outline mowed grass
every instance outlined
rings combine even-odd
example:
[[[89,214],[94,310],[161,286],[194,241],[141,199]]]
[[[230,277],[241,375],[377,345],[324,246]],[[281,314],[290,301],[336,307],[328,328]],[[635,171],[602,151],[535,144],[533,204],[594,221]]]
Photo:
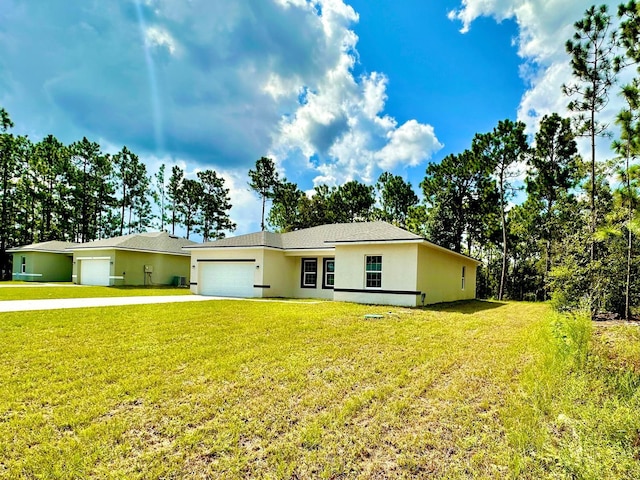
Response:
[[[333,303],[307,304],[225,301],[192,304],[146,305],[0,315],[0,477],[19,478],[471,478],[640,478],[639,374],[629,362],[638,351],[637,330],[620,328],[593,335],[588,321],[556,316],[544,304],[472,302],[421,310]],[[384,314],[383,319],[364,320],[366,313]]]
[[[145,287],[109,287],[66,284],[58,286],[43,285],[11,282],[7,282],[7,286],[2,285],[4,282],[0,284],[0,301],[15,300],[51,299],[80,298],[114,297],[137,296],[182,295],[192,294],[188,288],[180,287],[161,286]]]

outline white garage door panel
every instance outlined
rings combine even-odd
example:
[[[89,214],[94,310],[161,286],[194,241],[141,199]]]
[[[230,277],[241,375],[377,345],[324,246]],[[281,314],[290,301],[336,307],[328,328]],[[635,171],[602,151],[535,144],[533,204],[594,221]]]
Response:
[[[236,297],[254,297],[254,291],[253,287],[255,266],[253,262],[200,262],[199,267],[200,273],[199,277],[200,294],[213,296]]]
[[[81,272],[80,283],[86,285],[109,286],[110,266],[110,259],[86,259],[84,260],[80,260]]]

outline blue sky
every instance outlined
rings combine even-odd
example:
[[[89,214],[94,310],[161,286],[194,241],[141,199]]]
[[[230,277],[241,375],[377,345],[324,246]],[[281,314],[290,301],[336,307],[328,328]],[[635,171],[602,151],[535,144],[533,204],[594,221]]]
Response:
[[[460,22],[448,20],[447,13],[459,6],[459,2],[412,2],[409,9],[404,3],[387,0],[375,2],[359,0],[351,3],[358,12],[361,20],[354,28],[360,39],[358,46],[363,70],[385,72],[389,79],[386,111],[400,121],[415,118],[422,122],[433,123],[438,137],[445,146],[439,155],[458,152],[469,146],[469,140],[475,133],[492,129],[498,121],[507,117],[515,117],[518,104],[524,90],[524,83],[517,72],[520,61],[512,41],[517,35],[517,28],[514,21],[508,20],[498,24],[492,19],[482,18],[474,22],[473,29],[465,35],[460,34]]]
[[[377,0],[237,0],[233,2],[198,0],[50,0],[46,2],[0,0],[0,101],[17,125],[14,131],[37,140],[50,133],[67,143],[86,137],[99,142],[105,151],[116,152],[125,144],[155,170],[160,163],[181,165],[191,176],[200,169],[213,168],[225,177],[234,205],[231,214],[240,234],[259,229],[260,201],[246,188],[247,172],[261,155],[274,157],[282,174],[308,192],[318,183],[338,184],[354,179],[373,184],[383,170],[404,176],[417,190],[427,165],[469,147],[474,134],[491,130],[501,118],[523,119],[532,133],[542,115],[556,111],[564,115],[567,101],[560,92],[561,83],[571,81],[564,43],[590,3],[561,0]]]

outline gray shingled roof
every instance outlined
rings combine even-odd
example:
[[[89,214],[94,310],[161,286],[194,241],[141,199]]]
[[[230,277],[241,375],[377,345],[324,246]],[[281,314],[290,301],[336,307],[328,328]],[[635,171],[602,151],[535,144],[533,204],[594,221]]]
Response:
[[[187,255],[182,247],[195,245],[197,243],[183,238],[172,236],[165,232],[149,232],[128,235],[84,243],[71,248],[71,250],[94,249],[115,249],[141,251]]]
[[[63,253],[68,253],[67,249],[72,247],[78,245],[77,243],[60,241],[48,241],[46,242],[36,243],[34,244],[17,247],[12,248],[7,250],[8,253],[29,252]]]
[[[209,247],[253,247],[258,246],[278,248],[283,248],[282,239],[282,234],[265,231],[225,238],[205,243],[192,246],[189,248],[199,248],[204,246]]]
[[[369,222],[334,224],[319,226],[283,234],[283,247],[289,249],[330,247],[333,243],[348,242],[373,242],[407,240],[422,240],[419,236],[385,222]]]
[[[237,236],[192,246],[191,248],[253,247],[257,246],[284,249],[310,249],[331,248],[334,243],[347,242],[375,242],[401,240],[423,240],[419,236],[385,222],[369,222],[334,224],[324,225],[280,234],[269,232],[260,232]]]

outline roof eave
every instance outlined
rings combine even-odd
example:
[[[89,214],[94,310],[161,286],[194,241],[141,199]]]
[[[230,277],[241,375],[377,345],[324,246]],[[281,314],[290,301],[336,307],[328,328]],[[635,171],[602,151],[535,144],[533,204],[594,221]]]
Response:
[[[359,240],[347,240],[331,241],[327,241],[326,244],[335,246],[340,245],[361,245],[378,244],[382,243],[387,244],[401,244],[420,243],[424,240],[420,238],[416,238],[414,239],[381,239]]]
[[[482,262],[472,257],[454,251],[436,244],[429,241],[423,238],[422,243],[425,245],[436,250],[442,251],[462,258],[466,260],[474,262],[477,266],[482,265]]]
[[[290,248],[284,249],[284,256],[307,256],[316,254],[320,256],[327,253],[331,253],[335,252],[335,247],[332,246],[328,247],[318,247],[296,248]]]
[[[135,248],[130,247],[112,246],[104,246],[100,247],[96,246],[94,247],[76,247],[67,249],[69,252],[82,251],[116,250],[127,251],[146,253],[154,253],[172,255],[183,256],[187,256],[190,254],[183,252],[177,252],[156,250]]]
[[[5,252],[10,253],[28,253],[33,252],[42,253],[65,254],[70,254],[71,252],[65,249],[66,250],[60,250],[38,249],[21,249],[17,248],[19,249],[9,249]]]
[[[271,246],[257,244],[253,245],[202,245],[186,246],[181,248],[188,251],[197,249],[199,250],[220,249],[249,249],[260,248],[274,250],[285,250],[283,247]]]
[[[482,265],[482,262],[474,258],[435,244],[423,238],[418,238],[414,239],[396,239],[364,240],[351,240],[327,242],[327,244],[336,246],[341,245],[360,245],[383,244],[421,244],[440,251],[460,257],[473,262],[478,265]]]

